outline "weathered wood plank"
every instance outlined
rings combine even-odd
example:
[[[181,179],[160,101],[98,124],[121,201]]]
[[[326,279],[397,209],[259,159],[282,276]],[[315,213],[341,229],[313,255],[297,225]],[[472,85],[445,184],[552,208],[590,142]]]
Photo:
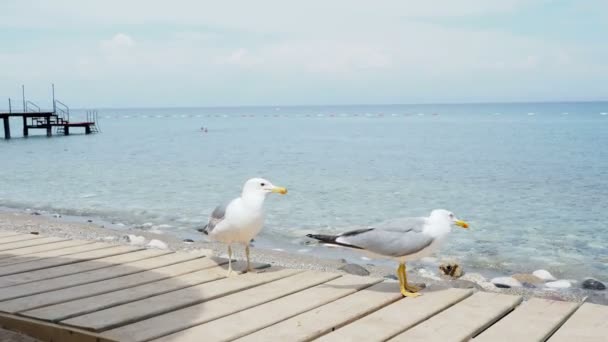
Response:
[[[608,306],[588,303],[585,303],[561,326],[549,340],[549,342],[597,342],[606,341],[608,334]]]
[[[100,331],[117,327],[192,305],[200,303],[219,297],[295,274],[302,271],[287,269],[275,269],[271,268],[259,273],[250,273],[207,283],[160,295],[134,302],[62,321],[62,323],[89,330]]]
[[[37,261],[48,258],[86,252],[94,250],[112,247],[111,245],[78,240],[70,240],[60,242],[24,248],[23,255],[20,249],[8,251],[6,255],[13,255],[10,257],[5,257],[0,260],[0,268],[7,265],[12,265],[21,263]],[[33,249],[37,251],[30,253],[26,253]]]
[[[87,254],[85,259],[73,259],[78,261],[73,263],[71,258],[66,264],[60,260],[53,262],[51,267],[0,277],[0,287],[7,287],[34,281],[53,278],[70,274],[83,272],[95,269],[99,269],[112,266],[117,263],[122,263],[135,260],[139,260],[140,254],[131,254],[136,251],[141,250],[126,246],[117,246],[93,251]],[[44,259],[43,261],[52,259]],[[16,266],[22,265],[18,263]]]
[[[341,275],[321,272],[307,271],[239,292],[179,310],[170,312],[112,330],[106,331],[101,335],[120,341],[145,341],[170,334],[241,311],[326,282],[340,277]]]
[[[425,291],[423,296],[414,299],[406,298],[400,300],[371,314],[338,329],[326,335],[320,337],[317,341],[331,342],[348,341],[384,341],[404,331],[468,297],[473,293],[471,290],[457,289],[447,289],[438,291]]]
[[[0,256],[0,262],[2,262],[7,258],[15,258],[19,257],[21,260],[23,256],[29,256],[32,254],[37,254],[42,252],[46,252],[56,250],[60,250],[66,248],[79,246],[86,245],[90,245],[94,243],[93,241],[73,240],[63,240],[55,242],[48,243],[15,249],[9,251],[3,252]],[[30,240],[33,241],[39,241],[37,240]]]
[[[384,341],[425,320],[452,305],[471,295],[472,290],[450,289],[438,291],[425,291],[424,296],[414,299],[405,298],[324,336],[318,339],[324,341],[358,341],[362,340],[371,341]]]
[[[22,249],[26,247],[41,245],[52,243],[52,242],[69,241],[65,239],[52,237],[42,237],[38,239],[28,240],[19,241],[0,245],[0,258],[9,257],[15,250]]]
[[[90,243],[92,244],[78,245],[57,250],[53,250],[37,253],[34,255],[19,256],[0,260],[0,275],[4,275],[18,273],[22,268],[26,271],[44,268],[48,267],[52,267],[54,262],[61,261],[65,262],[67,260],[74,262],[80,260],[80,256],[92,251],[94,250],[105,249],[113,247],[114,246],[102,243]],[[54,257],[62,257],[55,259],[49,259]],[[45,266],[48,262],[52,266]],[[21,266],[17,266],[17,264],[21,264]],[[41,266],[36,266],[40,264]]]
[[[389,341],[423,341],[427,342],[434,341],[463,341],[469,339],[495,322],[520,303],[522,299],[518,296],[514,296],[483,292],[477,292],[477,293],[414,327],[398,335]]]
[[[242,342],[249,341],[268,341],[272,340],[289,341],[308,341],[349,323],[355,320],[402,298],[397,285],[392,282],[383,282],[332,302],[301,314],[245,336],[237,340]]]
[[[381,281],[381,279],[368,277],[344,276],[335,280],[249,309],[182,331],[154,340],[156,342],[185,342],[189,341],[199,342],[203,335],[206,342],[232,340],[238,338],[315,308],[358,291]]]
[[[20,233],[9,231],[0,231],[0,238],[11,236],[18,235],[20,235]]]
[[[6,244],[14,242],[21,241],[37,239],[41,238],[40,236],[31,234],[21,234],[17,235],[4,237],[0,237],[0,247],[2,244]]]
[[[22,315],[52,321],[57,321],[139,299],[137,295],[141,293],[136,287],[137,286],[187,274],[204,269],[213,267],[218,265],[218,261],[208,258],[199,258],[176,264],[116,278],[43,293],[0,303],[0,310],[13,313],[20,311]],[[175,290],[174,286],[168,289],[163,288],[162,284],[156,283],[152,288],[153,294],[157,294],[161,291]],[[203,276],[192,274],[196,283],[205,281]],[[180,285],[187,286],[185,280],[175,279]],[[106,296],[98,297],[96,296],[112,292]],[[117,291],[128,289],[122,292]]]
[[[122,258],[117,258],[107,267],[74,274],[17,285],[5,288],[0,293],[0,300],[5,300],[38,294],[50,291],[117,277],[124,275],[143,271],[147,269],[165,265],[177,262],[183,258],[182,253],[178,255],[171,254],[167,251],[151,250],[142,250],[127,254],[121,254]],[[8,306],[6,302],[0,304],[0,310],[6,312],[11,312],[3,309]],[[123,259],[125,263],[119,264]]]
[[[47,323],[36,320],[0,313],[0,326],[6,329],[19,332],[45,342],[116,342],[105,339],[91,332],[86,332],[75,328],[71,328],[50,323]]]
[[[537,298],[533,298],[528,301],[523,303],[512,312],[476,337],[474,341],[486,342],[499,341],[509,342],[516,341],[545,341],[554,331],[558,329],[569,316],[578,308],[579,304],[570,302],[554,301]]]

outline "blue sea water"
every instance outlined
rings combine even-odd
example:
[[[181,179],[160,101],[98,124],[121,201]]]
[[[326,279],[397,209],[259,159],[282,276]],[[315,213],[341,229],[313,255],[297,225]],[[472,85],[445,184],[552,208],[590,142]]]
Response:
[[[150,223],[169,234],[193,237],[193,228],[201,226],[214,206],[238,195],[243,182],[253,176],[262,176],[290,190],[288,196],[271,196],[267,202],[267,223],[260,240],[267,246],[301,248],[306,233],[314,231],[334,232],[398,217],[427,215],[433,208],[447,208],[472,225],[469,231],[455,229],[440,254],[455,258],[472,267],[504,272],[529,271],[544,267],[565,278],[608,277],[608,102],[568,103],[277,107],[100,109],[101,135],[17,138],[22,126],[18,120],[11,121],[14,139],[0,142],[0,206],[39,209],[75,215],[93,216],[130,225]],[[85,116],[83,111],[72,111],[72,120]]]

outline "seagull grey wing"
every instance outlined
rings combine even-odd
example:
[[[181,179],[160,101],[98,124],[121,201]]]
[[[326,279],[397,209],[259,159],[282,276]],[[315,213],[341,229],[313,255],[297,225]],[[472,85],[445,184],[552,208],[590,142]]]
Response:
[[[424,227],[427,222],[427,218],[423,217],[407,217],[403,218],[399,218],[385,221],[372,226],[376,228],[389,231],[400,232],[415,232],[419,233],[423,231]]]
[[[226,209],[228,205],[229,204],[224,204],[226,205],[221,205],[216,207],[213,211],[210,216],[207,224],[204,229],[205,233],[207,234],[211,233],[216,226],[225,218]]]
[[[417,253],[427,247],[433,242],[433,238],[423,233],[413,231],[401,232],[379,229],[369,229],[358,231],[348,232],[336,238],[337,243],[360,249],[366,250],[376,254],[393,257],[405,256]]]

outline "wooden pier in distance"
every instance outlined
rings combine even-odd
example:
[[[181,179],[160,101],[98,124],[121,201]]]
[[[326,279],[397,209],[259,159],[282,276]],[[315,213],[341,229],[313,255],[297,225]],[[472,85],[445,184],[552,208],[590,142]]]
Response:
[[[86,134],[98,132],[96,123],[97,119],[97,111],[87,111],[86,120],[79,122],[74,122],[70,121],[70,111],[69,107],[60,101],[55,99],[54,90],[54,84],[52,88],[53,97],[52,102],[54,108],[50,111],[42,111],[40,107],[34,103],[26,100],[24,87],[22,85],[23,93],[23,108],[21,112],[16,112],[12,110],[11,99],[9,98],[9,112],[0,112],[0,118],[3,124],[4,138],[9,140],[11,136],[10,118],[13,117],[21,118],[23,127],[23,137],[29,137],[29,129],[44,129],[48,137],[52,136],[54,127],[59,134],[70,135],[70,128],[84,128]]]
[[[227,260],[211,256],[211,251],[177,252],[88,241],[73,240],[4,231],[0,231],[0,327],[21,332],[46,342],[139,342],[260,341],[474,341],[519,341],[580,342],[605,341],[608,334],[608,306],[558,301],[535,298],[523,302],[522,297],[467,289],[424,289],[419,298],[402,298],[395,280],[284,268],[258,264],[259,272],[226,276]],[[242,269],[244,265],[240,262],[235,269]]]
[[[23,136],[25,137],[29,136],[29,129],[42,129],[46,130],[46,135],[50,137],[53,131],[53,127],[61,128],[64,135],[70,135],[70,128],[79,127],[85,128],[85,134],[90,134],[97,130],[95,127],[96,123],[93,121],[75,122],[71,122],[60,117],[54,112],[12,112],[8,113],[0,113],[0,118],[2,119],[4,128],[4,139],[11,139],[11,133],[9,121],[9,117],[20,117],[23,121]]]

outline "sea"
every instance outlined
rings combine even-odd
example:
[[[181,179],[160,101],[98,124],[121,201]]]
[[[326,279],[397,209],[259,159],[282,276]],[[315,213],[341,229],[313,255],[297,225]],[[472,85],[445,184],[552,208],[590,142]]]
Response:
[[[43,137],[43,131],[31,133],[29,139],[20,137],[21,121],[11,120],[13,139],[0,141],[0,207],[96,219],[120,227],[135,227],[195,239],[204,238],[194,230],[203,226],[214,207],[239,195],[244,181],[258,175],[290,190],[286,196],[270,195],[266,202],[266,225],[255,243],[265,248],[290,250],[296,253],[322,253],[323,248],[310,245],[305,235],[312,232],[334,233],[401,217],[424,216],[438,208],[448,209],[470,224],[470,230],[454,229],[438,256],[457,260],[466,267],[498,273],[527,272],[544,267],[562,278],[575,279],[591,276],[608,281],[608,102],[569,102],[561,103],[527,103],[246,107],[97,109],[100,134],[84,135],[76,128],[70,136]],[[71,121],[85,120],[86,110],[71,110]]]

